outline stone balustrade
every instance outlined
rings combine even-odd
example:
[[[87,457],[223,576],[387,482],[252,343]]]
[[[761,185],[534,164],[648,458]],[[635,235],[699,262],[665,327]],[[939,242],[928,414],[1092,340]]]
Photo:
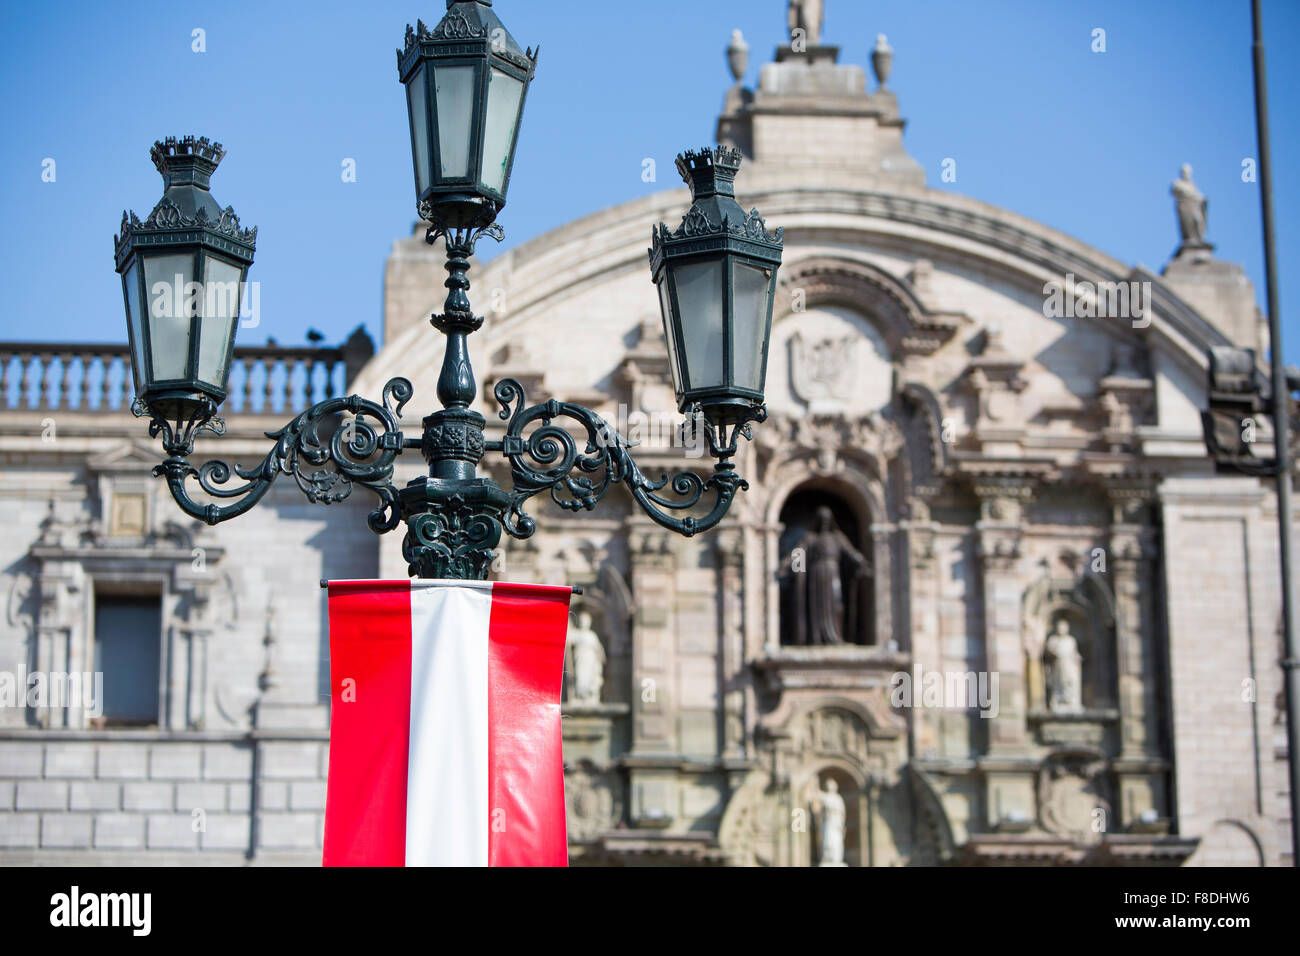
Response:
[[[124,344],[91,344],[20,342],[0,342],[0,410],[65,411],[108,414],[128,412],[134,393],[129,348]],[[229,393],[222,415],[296,413],[317,402],[344,392],[373,352],[373,343],[360,328],[342,347],[289,347],[274,345],[236,348],[229,383]]]

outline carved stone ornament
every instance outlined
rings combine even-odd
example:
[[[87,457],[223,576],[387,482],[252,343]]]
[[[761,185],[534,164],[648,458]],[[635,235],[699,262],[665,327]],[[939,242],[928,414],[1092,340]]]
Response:
[[[596,839],[600,833],[613,827],[621,815],[621,803],[607,775],[581,770],[577,770],[565,775],[565,790],[568,831],[568,838],[571,843],[589,843]]]
[[[806,714],[797,729],[796,734],[803,751],[820,754],[852,757],[863,767],[868,767],[870,731],[862,719],[848,710],[837,708],[822,708]]]
[[[905,446],[905,435],[896,423],[876,411],[867,415],[852,419],[841,415],[812,417],[773,416],[757,436],[758,446],[772,454],[774,463],[812,457],[820,474],[837,473],[846,459],[868,462],[880,476],[885,475],[888,463],[899,455]]]
[[[857,370],[855,356],[860,339],[856,334],[840,338],[826,338],[813,342],[807,342],[799,331],[789,339],[791,387],[796,397],[808,405],[812,415],[837,413],[851,396]]]
[[[754,771],[729,801],[719,828],[719,841],[731,866],[769,866],[775,862],[774,850],[779,837],[778,828],[779,812],[775,793],[766,774]]]
[[[1099,756],[1085,753],[1056,755],[1045,761],[1039,772],[1037,782],[1040,825],[1048,832],[1080,842],[1099,842],[1110,827],[1111,807],[1106,795],[1105,771],[1107,762]]]

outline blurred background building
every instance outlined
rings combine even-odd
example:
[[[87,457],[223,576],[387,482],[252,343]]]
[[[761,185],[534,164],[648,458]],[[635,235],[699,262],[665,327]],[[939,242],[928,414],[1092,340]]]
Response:
[[[1208,346],[1266,347],[1254,291],[1240,268],[1214,257],[1195,185],[1177,189],[1181,245],[1160,276],[1126,264],[1037,222],[927,185],[906,151],[887,38],[877,38],[868,73],[821,37],[821,3],[790,3],[791,41],[762,70],[758,87],[728,89],[716,138],[745,152],[737,193],[787,235],[768,371],[769,418],[738,462],[751,484],[719,531],[691,540],[664,531],[614,494],[590,515],[541,514],[536,537],[507,546],[499,578],[584,586],[573,624],[564,728],[572,859],[595,864],[1277,864],[1289,862],[1274,499],[1259,479],[1217,476],[1201,440]],[[321,578],[405,577],[399,536],[377,539],[365,527],[366,491],[326,510],[307,503],[286,478],[253,513],[213,529],[186,519],[150,472],[162,455],[130,408],[126,346],[0,343],[0,665],[18,705],[0,707],[0,862],[318,862],[328,756],[328,633]],[[550,397],[587,403],[636,439],[645,471],[680,466],[671,378],[645,252],[651,223],[678,221],[689,203],[684,187],[599,212],[475,266],[471,299],[489,321],[473,342],[483,413],[494,423],[493,382],[517,377],[535,401]],[[267,453],[265,433],[331,390],[377,396],[389,376],[410,376],[417,392],[408,417],[433,401],[443,342],[425,322],[443,298],[441,262],[418,226],[388,257],[380,352],[361,329],[341,347],[239,349],[224,438],[198,450],[249,465]],[[102,700],[24,700],[26,675],[104,674]],[[745,76],[749,50],[738,30],[726,52],[734,77]],[[406,460],[400,483],[424,467]]]

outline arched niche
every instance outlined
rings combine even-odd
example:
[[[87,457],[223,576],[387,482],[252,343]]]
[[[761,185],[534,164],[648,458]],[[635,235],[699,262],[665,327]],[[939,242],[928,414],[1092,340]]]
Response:
[[[928,354],[952,337],[963,320],[961,316],[933,314],[922,304],[911,285],[872,263],[845,256],[817,255],[783,264],[775,305],[775,315],[780,318],[818,307],[843,307],[868,317],[884,341],[887,354],[895,359],[904,354]]]
[[[1118,669],[1113,598],[1105,584],[1092,574],[1076,579],[1055,579],[1045,576],[1033,584],[1026,593],[1022,612],[1028,697],[1030,712],[1050,714],[1048,685],[1050,668],[1045,645],[1061,621],[1065,622],[1077,645],[1082,671],[1082,713],[1114,711],[1118,706]]]
[[[849,501],[821,482],[813,481],[801,486],[786,497],[779,515],[778,553],[782,556],[779,575],[780,621],[779,643],[784,646],[869,645],[875,643],[874,586],[875,563],[868,522],[864,523]],[[818,522],[828,512],[831,520],[830,534]]]
[[[868,829],[870,812],[868,789],[865,785],[869,780],[842,761],[826,762],[814,771],[808,779],[804,794],[809,810],[809,831],[811,838],[808,842],[809,866],[823,866],[822,851],[823,830],[825,823],[824,808],[820,813],[817,808],[819,792],[828,789],[828,781],[834,781],[838,796],[843,800],[845,813],[843,828],[843,865],[853,867],[867,866],[870,856]]]
[[[891,535],[881,526],[886,522],[885,485],[879,477],[869,473],[854,463],[848,463],[833,474],[822,473],[808,459],[786,462],[771,481],[765,516],[765,544],[768,590],[765,644],[770,651],[781,645],[781,567],[787,555],[781,551],[782,511],[793,494],[805,492],[825,495],[844,503],[853,517],[844,521],[856,529],[856,540],[865,546],[858,549],[871,561],[870,594],[868,598],[871,641],[884,644],[893,639]]]

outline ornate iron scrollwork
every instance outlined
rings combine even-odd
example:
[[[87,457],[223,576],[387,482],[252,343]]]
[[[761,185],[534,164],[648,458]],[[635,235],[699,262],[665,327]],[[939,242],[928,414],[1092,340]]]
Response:
[[[347,499],[356,485],[367,487],[379,497],[379,505],[368,517],[368,526],[378,534],[393,530],[402,520],[396,490],[390,482],[395,458],[403,449],[405,441],[398,424],[402,408],[414,394],[410,381],[396,377],[385,386],[382,405],[355,395],[331,399],[315,404],[276,432],[266,433],[276,444],[259,465],[248,470],[216,458],[196,467],[186,459],[192,453],[194,436],[206,429],[220,435],[212,420],[198,421],[198,417],[174,426],[156,417],[151,423],[151,435],[163,434],[168,458],[154,469],[154,475],[165,476],[172,496],[185,513],[213,525],[245,513],[261,500],[280,474],[290,474],[309,501],[328,505]],[[204,493],[220,500],[238,500],[228,505],[196,502],[189,494],[186,482],[193,477]],[[227,487],[233,475],[245,480],[242,485]],[[322,436],[322,425],[334,424],[332,433]],[[334,417],[346,414],[352,416],[338,424]]]
[[[698,409],[692,409],[683,426],[685,443],[704,435],[711,455],[719,460],[712,474],[704,478],[693,472],[681,472],[651,481],[631,457],[628,443],[598,415],[585,407],[555,400],[525,408],[524,388],[518,380],[507,378],[497,383],[493,392],[501,407],[500,418],[509,422],[503,442],[489,444],[490,450],[499,450],[511,461],[513,490],[509,509],[503,520],[504,530],[514,538],[527,538],[536,531],[535,521],[523,509],[529,499],[547,490],[555,503],[567,511],[592,510],[614,485],[624,483],[641,509],[659,524],[687,537],[712,528],[724,517],[737,491],[748,489],[748,483],[736,473],[730,458],[736,454],[738,436],[750,437],[748,421],[721,430],[706,420]],[[676,517],[673,513],[695,509],[709,491],[714,493],[713,505],[706,515]],[[553,422],[563,417],[577,422],[585,433],[583,450],[569,430]],[[767,416],[764,408],[755,409],[750,420],[761,421]],[[670,488],[673,498],[659,493]],[[525,438],[526,429],[536,426]]]

